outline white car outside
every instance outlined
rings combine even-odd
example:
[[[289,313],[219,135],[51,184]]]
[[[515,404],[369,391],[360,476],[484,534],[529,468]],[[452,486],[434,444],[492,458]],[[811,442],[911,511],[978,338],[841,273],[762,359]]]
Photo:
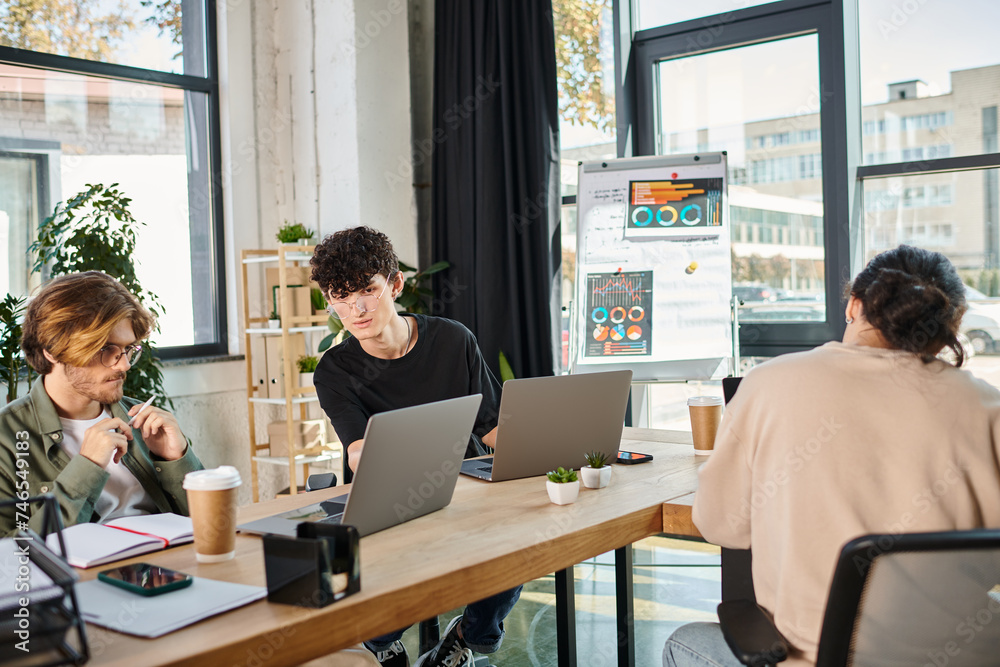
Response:
[[[973,288],[966,286],[966,296],[968,303],[968,309],[963,318],[959,331],[968,338],[976,354],[988,354],[995,351],[995,343],[1000,340],[1000,298],[991,298]]]

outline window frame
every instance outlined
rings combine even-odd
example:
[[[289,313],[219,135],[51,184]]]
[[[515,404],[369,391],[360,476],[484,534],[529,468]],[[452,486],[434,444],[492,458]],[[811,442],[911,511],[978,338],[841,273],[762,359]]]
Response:
[[[206,76],[179,74],[8,47],[0,46],[0,63],[136,83],[164,86],[205,94],[207,102],[207,122],[205,141],[210,164],[208,189],[212,196],[210,228],[213,246],[212,280],[208,288],[213,296],[215,342],[157,348],[158,357],[165,360],[225,355],[229,354],[226,288],[222,178],[221,169],[222,164],[217,25],[215,2],[207,1],[199,3],[203,12]],[[47,215],[52,210],[50,201]],[[194,39],[201,41],[201,34]]]
[[[742,356],[770,356],[807,349],[842,337],[845,325],[841,307],[843,282],[851,275],[861,253],[857,223],[859,194],[852,174],[861,157],[860,92],[857,77],[851,78],[851,63],[857,63],[857,30],[847,31],[856,7],[853,0],[787,0],[633,33],[624,57],[618,64],[625,74],[619,81],[618,96],[630,100],[618,108],[627,111],[618,118],[619,155],[652,155],[657,144],[655,65],[663,59],[690,56],[807,34],[817,35],[820,80],[823,99],[819,110],[823,181],[826,320],[821,322],[772,323],[742,323],[739,330]],[[628,35],[632,15],[629,3],[615,0],[616,35]]]

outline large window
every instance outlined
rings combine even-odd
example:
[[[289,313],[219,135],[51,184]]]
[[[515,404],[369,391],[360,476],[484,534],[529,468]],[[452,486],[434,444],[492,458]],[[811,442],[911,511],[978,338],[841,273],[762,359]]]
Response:
[[[910,7],[885,0],[858,0],[859,16],[863,166],[857,170],[863,189],[863,216],[860,223],[866,260],[879,251],[904,243],[942,252],[955,264],[967,286],[969,308],[960,327],[975,355],[969,369],[993,384],[1000,368],[1000,247],[1000,188],[998,184],[998,109],[1000,105],[1000,60],[992,28],[1000,19],[1000,4],[961,0],[944,4],[922,3]],[[928,38],[936,44],[933,54],[925,48]]]
[[[984,131],[985,116],[1000,103],[1000,56],[996,44],[995,26],[1000,22],[1000,3],[974,0],[953,0],[946,3],[923,2],[910,5],[892,0],[857,0],[859,9],[860,71],[864,145],[864,164],[910,162],[994,152],[988,145],[989,138]]]
[[[940,3],[901,3],[894,0],[783,0],[771,2],[723,0],[682,8],[675,3],[621,0],[616,7],[634,27],[628,51],[619,54],[620,64],[632,74],[621,86],[635,101],[619,124],[635,131],[630,144],[635,155],[725,149],[730,156],[735,281],[759,302],[744,314],[741,341],[745,355],[769,355],[807,347],[841,336],[841,287],[875,253],[905,242],[945,253],[959,269],[975,301],[962,327],[980,358],[1000,350],[984,332],[1000,333],[1000,317],[986,316],[1000,296],[1000,129],[1000,62],[992,29],[1000,19],[1000,4],[969,0]]]
[[[51,12],[24,12],[25,3],[13,2],[0,9],[0,177],[0,247],[6,246],[9,266],[0,288],[19,294],[29,293],[39,282],[26,251],[40,223],[54,207],[94,183],[115,184],[132,200],[132,214],[145,225],[138,239],[135,261],[142,286],[158,295],[165,310],[155,340],[165,357],[226,352],[218,179],[212,177],[218,163],[218,101],[211,33],[214,16],[212,3],[189,1],[139,1],[130,3],[64,2]]]
[[[560,119],[561,181],[562,209],[561,221],[562,263],[562,368],[568,367],[569,321],[572,297],[574,293],[576,258],[576,202],[579,162],[616,157],[615,68],[613,0],[553,0]]]
[[[732,235],[734,292],[742,299],[741,322],[825,320],[822,166],[819,120],[820,91],[817,35],[810,34],[702,54],[662,60],[655,67],[658,154],[681,154],[714,151],[727,151],[730,180],[729,194]]]
[[[834,307],[840,288],[830,267],[849,263],[850,236],[843,222],[850,213],[850,196],[843,177],[849,157],[845,140],[848,123],[843,105],[843,58],[837,53],[844,39],[840,4],[787,0],[783,2],[724,2],[702,5],[685,15],[675,3],[661,3],[657,21],[649,22],[657,3],[638,3],[639,30],[633,36],[628,67],[631,79],[623,82],[623,90],[632,93],[636,101],[631,117],[623,120],[633,130],[631,149],[635,155],[670,154],[727,151],[730,176],[729,198],[733,254],[734,293],[742,299],[740,342],[744,356],[765,356],[815,345],[840,335],[839,306]]]

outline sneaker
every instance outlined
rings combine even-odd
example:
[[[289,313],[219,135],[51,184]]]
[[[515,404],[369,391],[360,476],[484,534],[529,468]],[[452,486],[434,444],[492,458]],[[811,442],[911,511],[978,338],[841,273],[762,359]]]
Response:
[[[462,617],[458,616],[449,623],[443,637],[432,650],[420,656],[414,667],[473,667],[474,659],[472,651],[458,634],[458,630]]]
[[[375,651],[366,645],[366,648],[374,654],[379,664],[389,667],[410,667],[408,655],[401,641],[396,640],[387,649],[380,651]]]

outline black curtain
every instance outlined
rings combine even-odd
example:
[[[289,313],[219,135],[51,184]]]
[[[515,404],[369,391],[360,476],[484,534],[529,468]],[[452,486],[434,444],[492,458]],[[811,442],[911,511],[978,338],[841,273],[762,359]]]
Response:
[[[559,138],[554,36],[551,0],[436,0],[433,128],[432,254],[434,261],[447,260],[453,266],[436,277],[433,313],[458,320],[474,331],[489,367],[498,372],[498,352],[502,349],[517,377],[553,375],[554,351],[562,338],[558,296],[561,253],[559,234]]]

